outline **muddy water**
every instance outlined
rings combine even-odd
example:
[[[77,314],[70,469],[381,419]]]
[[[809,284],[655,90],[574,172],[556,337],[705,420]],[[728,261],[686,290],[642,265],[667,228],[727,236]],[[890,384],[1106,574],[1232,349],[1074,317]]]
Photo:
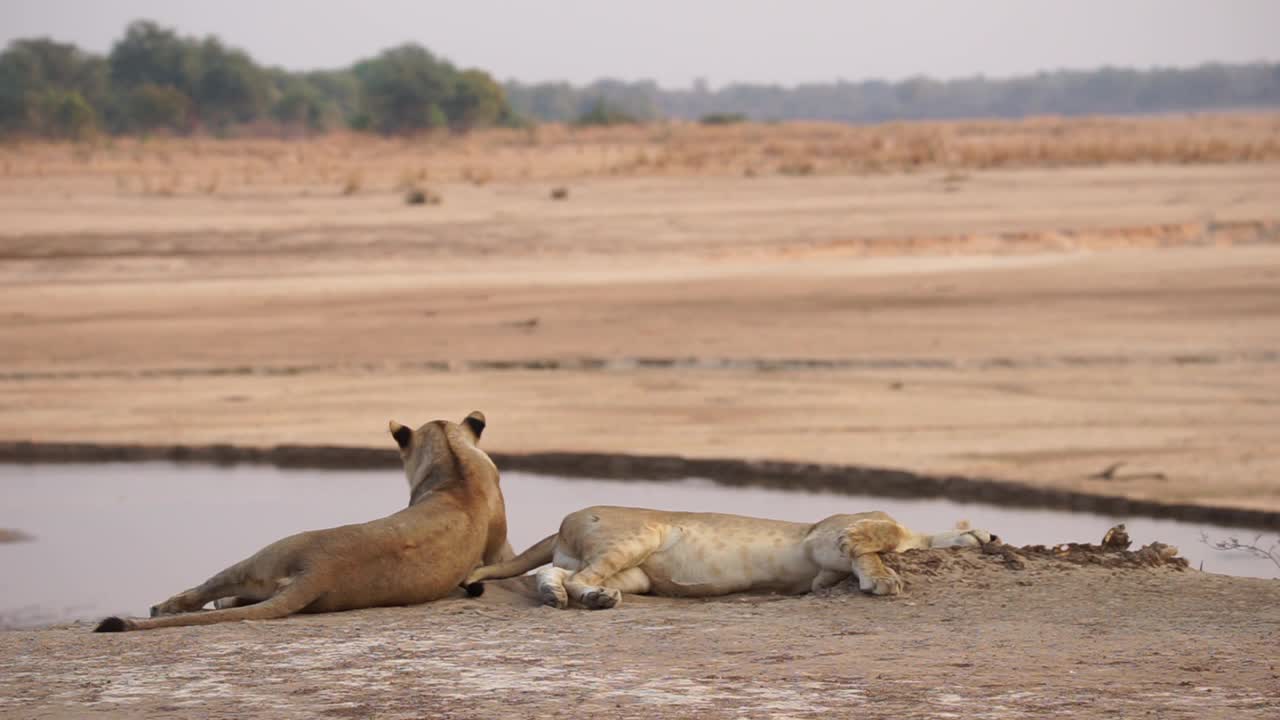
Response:
[[[276,539],[295,532],[373,519],[404,507],[408,494],[404,477],[393,471],[300,471],[253,465],[225,467],[163,463],[123,463],[83,465],[0,465],[0,529],[18,530],[32,540],[0,544],[0,626],[19,626],[117,613],[144,614],[150,605],[192,585]],[[569,479],[507,471],[503,476],[511,541],[518,551],[554,531],[564,513],[592,504],[629,505],[693,511],[718,511],[811,522],[833,513],[883,509],[914,528],[931,531],[948,528],[962,518],[1015,544],[1097,541],[1114,522],[1123,520],[1137,545],[1157,540],[1176,545],[1192,564],[1210,572],[1261,577],[1280,577],[1280,569],[1267,560],[1213,550],[1202,543],[1200,537],[1253,539],[1258,533],[1169,521],[1017,509],[937,500],[918,501],[758,488],[730,488],[705,481],[661,482]]]

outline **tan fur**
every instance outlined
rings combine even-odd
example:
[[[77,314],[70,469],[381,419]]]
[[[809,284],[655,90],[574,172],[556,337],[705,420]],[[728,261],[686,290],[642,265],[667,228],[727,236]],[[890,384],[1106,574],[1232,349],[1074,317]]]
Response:
[[[622,592],[680,596],[711,596],[746,591],[800,593],[829,587],[855,574],[863,591],[879,595],[901,593],[902,581],[881,559],[881,554],[919,548],[979,545],[993,540],[986,531],[964,529],[929,535],[914,532],[881,512],[832,516],[813,525],[714,513],[688,513],[617,507],[592,507],[565,516],[559,531],[512,560],[476,570],[467,579],[467,583],[515,576],[551,562],[536,575],[543,602],[563,609],[571,599],[593,610],[618,605]]]
[[[111,631],[208,624],[226,621],[278,618],[297,612],[327,612],[379,606],[417,604],[451,594],[470,571],[483,564],[503,561],[512,555],[506,536],[505,510],[496,466],[475,444],[484,426],[484,416],[476,411],[460,424],[439,420],[428,423],[413,431],[392,421],[390,429],[398,444],[411,494],[408,508],[375,521],[297,534],[278,541],[204,582],[153,607],[151,619],[106,619],[97,629]],[[212,600],[220,609],[197,613]]]

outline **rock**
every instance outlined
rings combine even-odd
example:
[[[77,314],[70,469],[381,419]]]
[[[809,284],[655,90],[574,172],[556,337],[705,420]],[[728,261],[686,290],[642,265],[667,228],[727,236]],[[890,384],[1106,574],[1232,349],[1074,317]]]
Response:
[[[1126,550],[1131,546],[1131,541],[1127,533],[1125,525],[1121,523],[1108,530],[1101,542],[1102,547],[1107,550]]]
[[[7,543],[27,542],[35,539],[31,536],[18,530],[0,528],[0,544]]]

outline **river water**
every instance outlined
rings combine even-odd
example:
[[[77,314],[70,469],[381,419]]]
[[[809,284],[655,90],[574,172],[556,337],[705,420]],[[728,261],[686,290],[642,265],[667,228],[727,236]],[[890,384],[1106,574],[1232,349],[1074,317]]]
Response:
[[[22,626],[120,613],[144,616],[149,606],[197,583],[275,540],[295,532],[369,520],[395,512],[407,503],[408,491],[403,475],[393,470],[334,471],[290,470],[260,465],[217,466],[152,462],[132,463],[24,465],[0,464],[0,529],[17,530],[33,538],[27,542],[0,543],[0,626]],[[506,471],[502,477],[511,541],[517,552],[556,530],[563,515],[589,505],[604,504],[692,511],[716,511],[809,522],[837,513],[882,509],[916,530],[937,532],[965,519],[1015,545],[1098,541],[1115,522],[1124,521],[1136,546],[1157,540],[1177,546],[1192,565],[1210,572],[1257,577],[1280,577],[1280,568],[1268,560],[1213,549],[1202,542],[1202,533],[1215,540],[1233,536],[1252,542],[1258,532],[1170,521],[967,504],[935,499],[915,500],[718,485],[706,480],[666,481],[573,479]],[[1276,541],[1275,533],[1263,533],[1262,544]]]

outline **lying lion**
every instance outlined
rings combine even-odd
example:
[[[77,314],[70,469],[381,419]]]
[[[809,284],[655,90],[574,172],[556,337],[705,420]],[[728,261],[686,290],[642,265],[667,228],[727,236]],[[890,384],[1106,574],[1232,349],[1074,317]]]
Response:
[[[564,517],[559,533],[549,536],[512,560],[478,569],[465,580],[470,583],[516,576],[551,562],[535,576],[542,603],[564,609],[571,599],[592,610],[616,607],[623,592],[675,596],[712,596],[744,591],[770,591],[795,594],[827,588],[855,574],[861,590],[878,595],[898,594],[903,581],[883,563],[880,554],[922,548],[975,546],[992,541],[994,537],[982,530],[959,529],[932,535],[917,534],[882,512],[832,516],[814,525],[715,513],[690,513],[616,507],[590,507]]]
[[[510,559],[504,504],[497,469],[488,456],[475,446],[486,424],[483,414],[474,411],[460,424],[439,420],[427,423],[415,431],[391,421],[390,430],[399,447],[410,489],[409,507],[392,515],[370,522],[296,534],[272,544],[194,588],[178,594],[151,609],[152,619],[106,618],[95,628],[98,633],[285,617],[296,612],[328,612],[379,606],[418,604],[448,595],[478,565]],[[219,609],[195,613],[213,600]],[[467,587],[475,595],[482,586]]]

